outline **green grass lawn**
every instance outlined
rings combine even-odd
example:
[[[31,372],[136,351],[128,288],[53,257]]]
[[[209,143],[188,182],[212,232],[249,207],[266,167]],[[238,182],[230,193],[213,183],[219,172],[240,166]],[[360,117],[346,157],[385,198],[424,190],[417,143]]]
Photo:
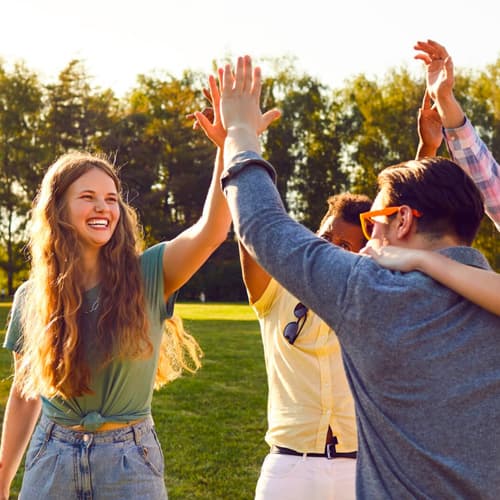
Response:
[[[212,499],[217,500],[234,500],[253,499],[255,486],[262,461],[267,452],[267,446],[263,440],[266,427],[266,405],[267,389],[264,363],[258,325],[252,310],[245,304],[198,303],[176,305],[176,311],[184,320],[186,329],[197,338],[205,354],[202,368],[194,375],[186,375],[154,394],[153,414],[165,457],[167,487],[170,500]],[[0,348],[0,409],[2,418],[11,381],[11,353]],[[0,338],[2,341],[9,305],[0,303]],[[17,497],[22,475],[20,469],[11,492],[13,499]]]

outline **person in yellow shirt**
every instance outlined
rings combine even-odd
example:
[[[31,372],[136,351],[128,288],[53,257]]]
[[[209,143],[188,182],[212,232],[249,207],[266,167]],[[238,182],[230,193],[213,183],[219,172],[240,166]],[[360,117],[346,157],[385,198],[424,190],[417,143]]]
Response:
[[[265,438],[271,449],[264,461],[256,489],[256,500],[301,500],[354,499],[357,440],[354,405],[344,370],[340,346],[334,332],[313,312],[309,310],[260,267],[240,243],[240,253],[243,276],[250,303],[258,318],[262,337],[268,381],[268,428]],[[316,234],[349,251],[358,252],[366,243],[360,225],[359,214],[371,208],[371,201],[367,196],[345,193],[328,198],[329,207]]]
[[[315,314],[309,310],[265,272],[240,244],[240,254],[243,276],[250,303],[258,316],[261,329],[268,380],[268,429],[265,438],[271,451],[264,461],[256,489],[256,500],[326,500],[330,499],[350,500],[355,498],[355,479],[357,439],[354,405],[344,370],[339,343],[334,332]],[[370,210],[371,201],[367,196],[345,193],[329,197],[327,211],[322,220],[317,234],[347,251],[358,252],[367,243],[361,228],[359,213]],[[215,80],[211,75],[209,79],[210,91],[205,88],[204,93],[213,106],[188,116],[196,119],[194,127],[201,127],[222,154],[226,133],[220,120],[219,93]],[[260,129],[264,130],[273,121],[279,117],[279,110],[273,109],[262,115]]]

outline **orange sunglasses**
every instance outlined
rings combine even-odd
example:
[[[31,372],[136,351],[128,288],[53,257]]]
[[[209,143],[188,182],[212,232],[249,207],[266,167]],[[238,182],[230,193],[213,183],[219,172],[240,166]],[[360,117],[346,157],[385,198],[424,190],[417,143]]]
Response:
[[[376,221],[372,218],[379,216],[389,216],[393,215],[398,212],[401,206],[394,206],[390,207],[387,207],[383,209],[365,212],[360,214],[360,218],[362,230],[364,235],[367,240],[370,240],[374,225]],[[419,219],[423,214],[416,209],[412,209],[412,214]]]

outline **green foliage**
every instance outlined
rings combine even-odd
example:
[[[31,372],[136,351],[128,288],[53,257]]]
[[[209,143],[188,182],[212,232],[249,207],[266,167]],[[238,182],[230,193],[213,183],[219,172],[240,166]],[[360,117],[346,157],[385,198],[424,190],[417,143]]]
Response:
[[[179,79],[169,75],[139,75],[136,86],[123,99],[117,99],[112,91],[95,88],[81,61],[73,60],[63,70],[55,83],[42,85],[36,74],[19,64],[9,72],[0,66],[0,272],[11,293],[26,275],[28,264],[23,249],[27,240],[27,214],[43,174],[56,157],[69,149],[83,149],[107,155],[119,166],[128,201],[137,209],[148,244],[172,238],[194,223],[200,216],[212,173],[215,149],[201,131],[195,131],[186,115],[207,105],[200,89],[207,84],[203,75],[187,71]],[[369,79],[361,73],[338,89],[330,89],[314,78],[296,71],[294,58],[265,61],[269,67],[262,94],[263,108],[279,107],[283,117],[263,135],[264,155],[278,170],[277,186],[289,214],[315,231],[325,211],[327,198],[334,193],[348,191],[375,195],[377,175],[383,167],[414,158],[417,144],[416,120],[424,89],[422,79],[415,80],[404,68],[390,69],[382,80]],[[457,97],[496,158],[500,158],[500,60],[481,71],[457,73],[455,86]],[[209,297],[238,300],[243,295],[237,252],[222,260],[219,253],[183,291],[187,298],[197,297],[202,288]],[[498,270],[497,234],[486,222],[476,242]],[[208,281],[223,279],[229,286]],[[448,154],[443,146],[439,154]]]
[[[234,238],[229,237],[214,253],[199,271],[181,289],[179,295],[179,300],[198,300],[201,292],[205,294],[207,301],[247,301],[247,295],[243,283],[239,261],[238,246]]]
[[[0,255],[0,268],[5,271],[8,291],[12,293],[14,286],[15,274],[22,270],[26,264],[20,251],[26,239],[26,218],[34,191],[33,186],[34,180],[38,181],[38,161],[40,157],[40,151],[37,146],[37,132],[39,125],[39,116],[42,105],[40,87],[36,75],[27,70],[23,65],[16,65],[10,75],[0,68],[0,244],[4,250]]]
[[[333,193],[345,190],[347,182],[345,174],[341,171],[339,159],[340,144],[336,134],[335,119],[325,87],[316,80],[306,75],[296,75],[291,67],[279,68],[278,75],[266,80],[263,103],[264,108],[278,107],[282,110],[282,116],[278,123],[271,126],[265,138],[264,145],[267,157],[272,164],[278,166],[278,189],[287,208],[294,217],[312,229],[316,229],[319,222],[324,215],[326,200]]]

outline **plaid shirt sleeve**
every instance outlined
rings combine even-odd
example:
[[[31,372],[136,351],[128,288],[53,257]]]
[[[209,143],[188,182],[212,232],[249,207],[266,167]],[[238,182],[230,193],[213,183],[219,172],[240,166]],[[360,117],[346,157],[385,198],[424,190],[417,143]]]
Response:
[[[485,203],[485,209],[487,214],[495,224],[496,228],[500,231],[500,167],[483,141],[481,140],[476,131],[468,119],[466,119],[464,124],[460,127],[452,129],[443,129],[446,144],[452,158],[464,171],[468,173],[481,191],[484,197]]]

